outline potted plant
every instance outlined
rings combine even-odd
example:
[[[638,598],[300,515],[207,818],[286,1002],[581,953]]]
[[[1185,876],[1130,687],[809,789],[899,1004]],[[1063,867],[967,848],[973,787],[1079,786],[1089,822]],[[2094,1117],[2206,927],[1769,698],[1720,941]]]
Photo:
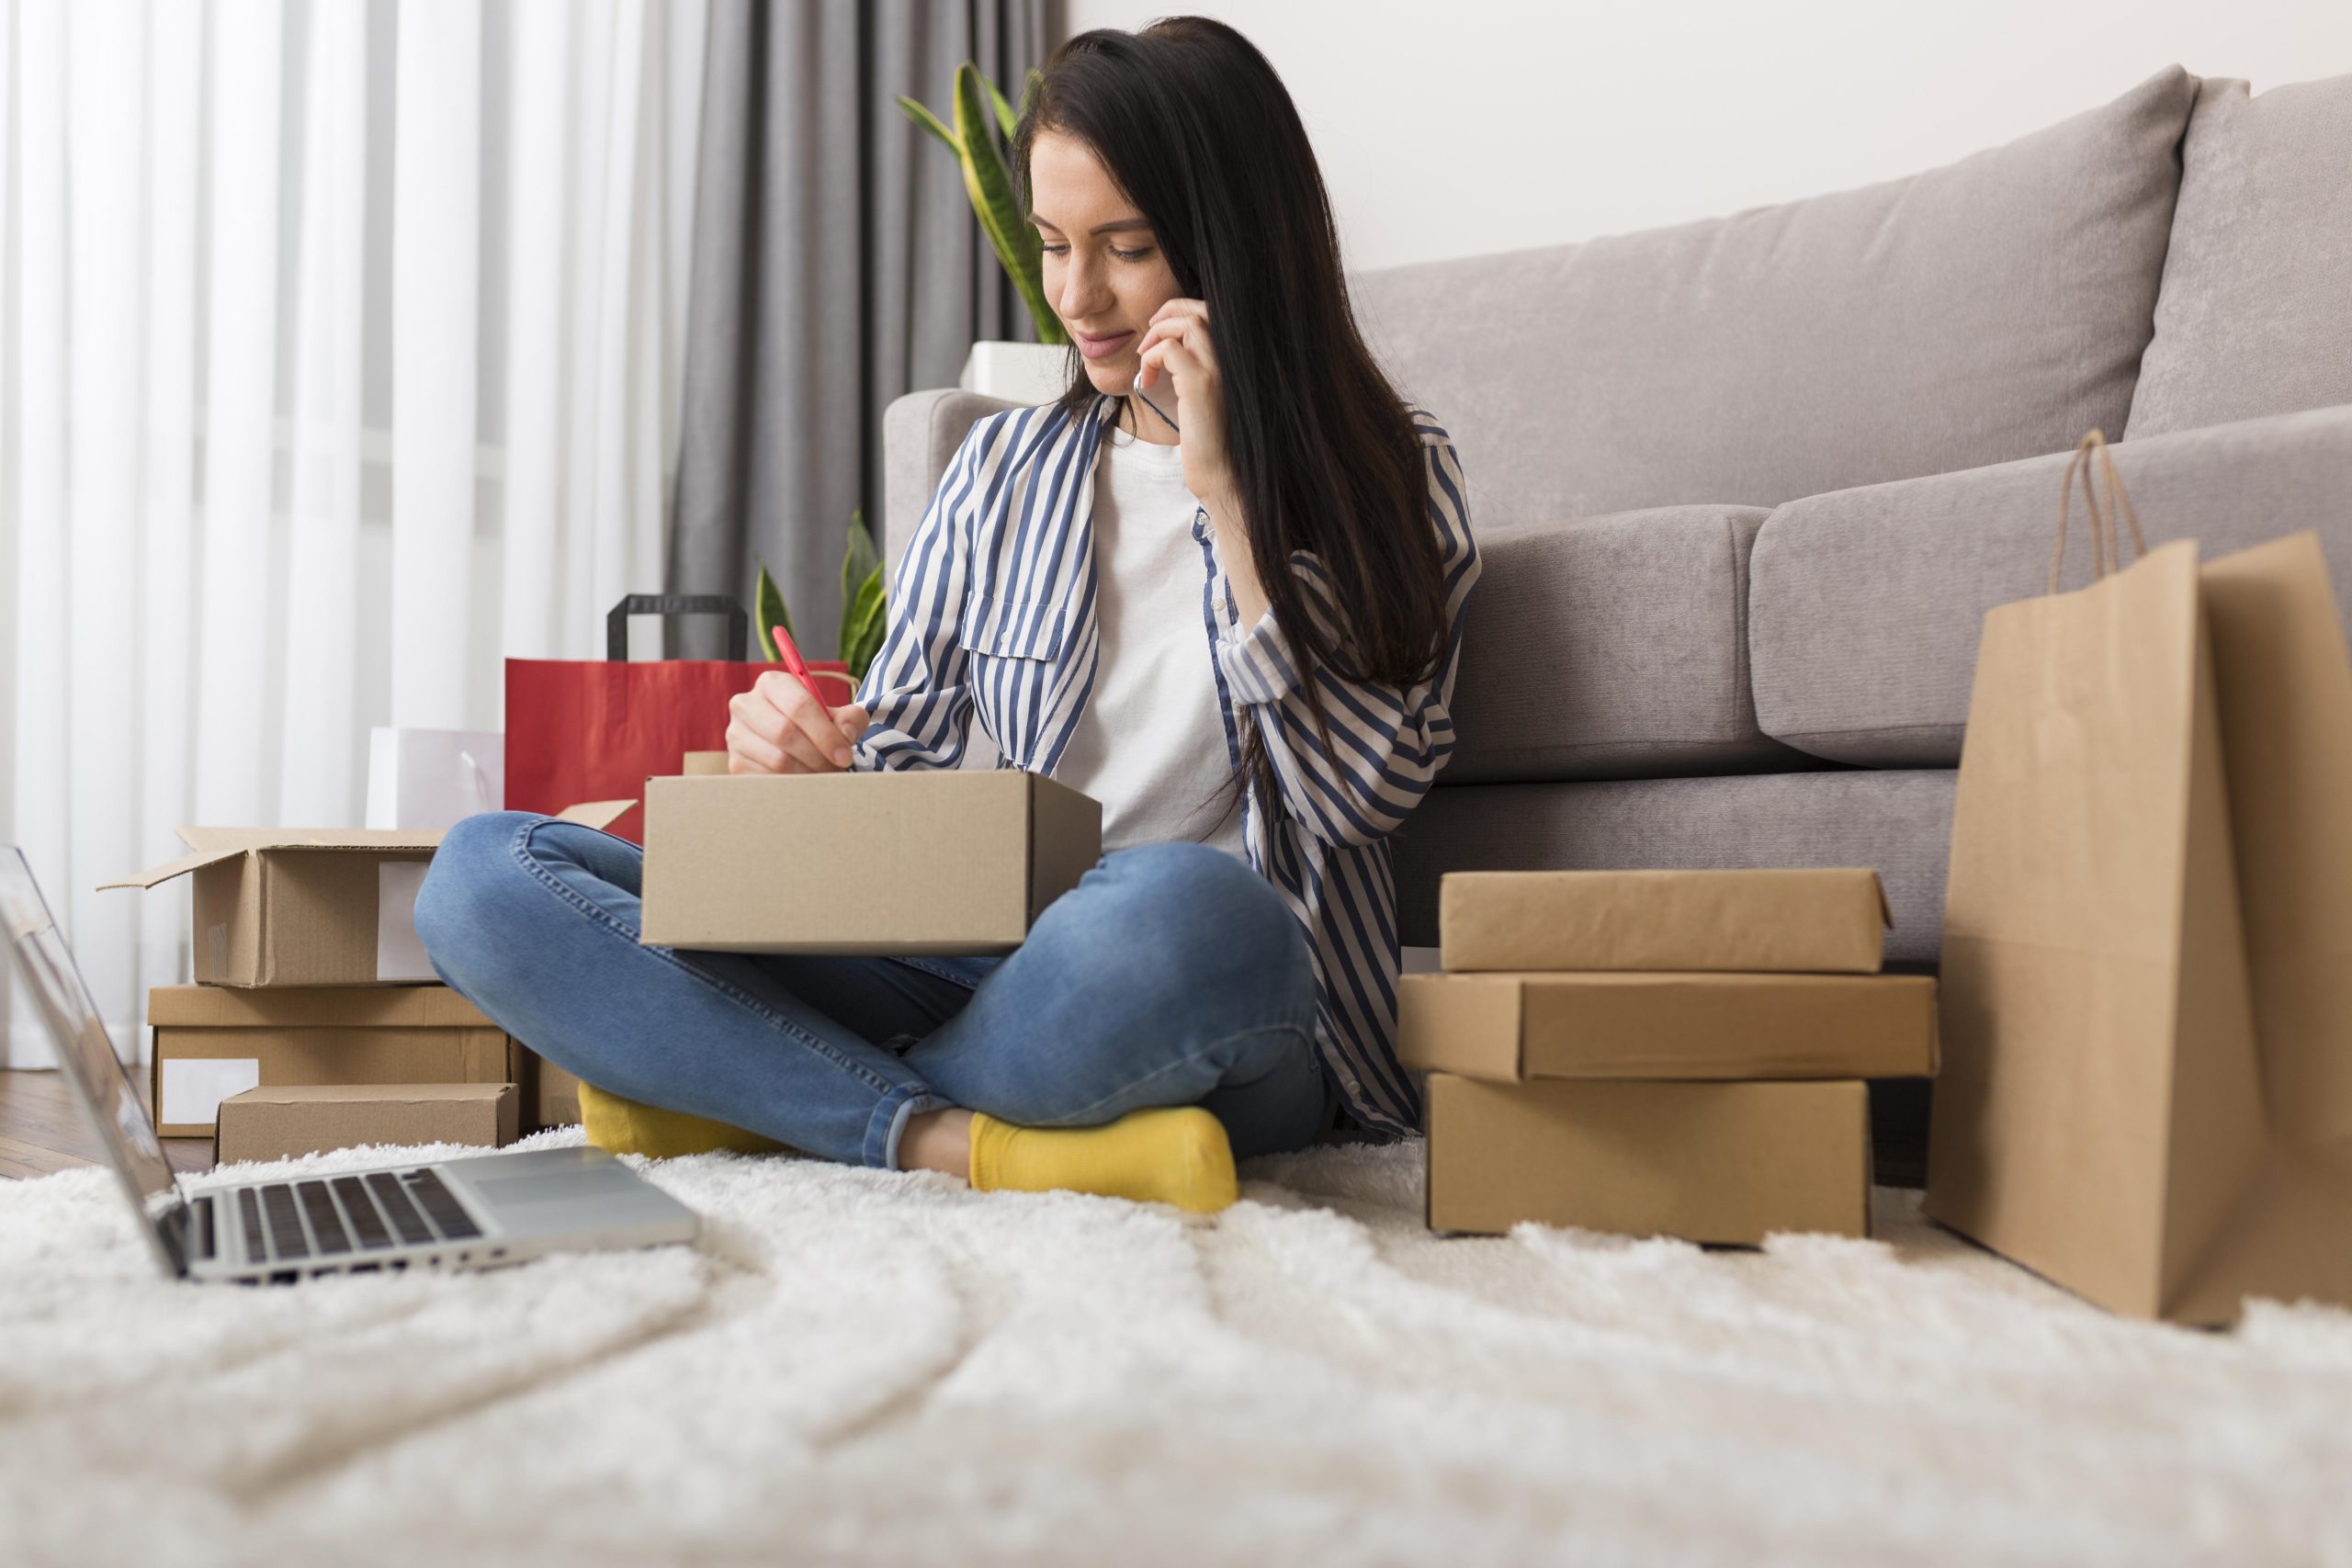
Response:
[[[1069,336],[1043,293],[1040,237],[1018,209],[1012,178],[997,132],[1008,145],[1018,123],[1018,114],[973,62],[967,61],[957,69],[953,88],[953,130],[919,101],[901,95],[897,100],[909,116],[932,132],[958,160],[975,213],[1029,310],[1039,340],[1035,343],[984,341],[973,344],[958,383],[963,389],[1027,405],[1057,400],[1069,384]],[[1033,68],[1024,89],[1024,103],[1033,98],[1043,77]]]
[[[839,659],[831,660],[804,659],[820,693],[830,706],[842,706],[854,700],[856,689],[881,644],[887,623],[883,563],[871,534],[862,521],[862,509],[854,509],[848,531],[848,546],[842,570],[842,612],[839,638]],[[754,624],[759,657],[782,663],[776,630],[793,636],[785,600],[763,562],[760,566],[754,595]]]

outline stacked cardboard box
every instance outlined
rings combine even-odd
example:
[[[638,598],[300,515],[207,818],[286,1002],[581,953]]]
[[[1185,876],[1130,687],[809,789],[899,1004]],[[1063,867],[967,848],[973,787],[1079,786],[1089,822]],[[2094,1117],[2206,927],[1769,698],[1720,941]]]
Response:
[[[1932,1076],[1937,1059],[1934,979],[1881,973],[1886,904],[1875,874],[1864,868],[1780,871],[1456,873],[1441,879],[1441,972],[1399,979],[1399,1053],[1407,1066],[1427,1073],[1429,1224],[1441,1230],[1498,1234],[1522,1220],[1714,1243],[1756,1244],[1774,1229],[1867,1235],[1871,1154],[1867,1078]]]
[[[152,1102],[164,1136],[215,1136],[220,1159],[265,1158],[346,1144],[432,1141],[511,1142],[531,1111],[562,1101],[562,1084],[542,1084],[538,1058],[458,993],[439,983],[413,931],[413,899],[441,835],[418,832],[182,829],[191,853],[107,886],[148,888],[184,874],[192,877],[195,985],[156,987],[150,993]],[[577,807],[564,816],[594,827],[613,820],[631,801]]]

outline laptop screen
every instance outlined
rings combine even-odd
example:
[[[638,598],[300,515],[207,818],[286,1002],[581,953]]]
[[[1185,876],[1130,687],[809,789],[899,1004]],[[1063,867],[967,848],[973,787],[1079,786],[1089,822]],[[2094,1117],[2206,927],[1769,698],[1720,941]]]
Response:
[[[181,1191],[150,1119],[120,1062],[20,849],[0,844],[0,926],[6,929],[17,974],[34,998],[54,1043],[61,1066],[107,1148],[109,1159],[137,1208],[152,1222],[167,1221],[181,1204]],[[179,1266],[153,1223],[145,1227],[167,1272],[178,1273]]]

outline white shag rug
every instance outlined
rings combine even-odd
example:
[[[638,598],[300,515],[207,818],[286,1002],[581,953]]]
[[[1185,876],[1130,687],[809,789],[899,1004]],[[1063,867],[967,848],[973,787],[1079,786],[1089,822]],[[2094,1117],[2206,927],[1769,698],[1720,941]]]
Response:
[[[1327,1147],[1245,1165],[1244,1201],[1214,1219],[1076,1194],[981,1195],[941,1176],[716,1155],[645,1168],[708,1220],[698,1247],[558,1258],[486,1274],[323,1280],[276,1289],[171,1286],[155,1278],[108,1178],[93,1169],[0,1186],[0,1562],[89,1564],[722,1562],[1209,1564],[1755,1562],[2352,1561],[2352,1313],[2263,1304],[2226,1336],[2119,1321],[1920,1222],[1914,1193],[1878,1191],[1879,1240],[1781,1236],[1759,1252],[1721,1252],[1532,1226],[1498,1239],[1433,1237],[1421,1224],[1419,1145]],[[310,1157],[285,1169],[379,1163],[379,1149]]]

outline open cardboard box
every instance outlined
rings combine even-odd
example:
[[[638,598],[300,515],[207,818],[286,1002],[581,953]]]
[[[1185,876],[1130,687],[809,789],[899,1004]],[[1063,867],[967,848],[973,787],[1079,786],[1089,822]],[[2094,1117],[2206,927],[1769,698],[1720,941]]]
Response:
[[[193,875],[194,979],[202,984],[248,987],[409,984],[438,982],[413,927],[413,900],[442,834],[362,829],[237,829],[182,827],[177,833],[192,852],[102,888],[148,888],[183,875]],[[619,818],[634,801],[607,801],[579,804],[558,815],[563,819],[602,829]]]
[[[886,954],[983,954],[1007,953],[1023,942],[1040,913],[1102,858],[1100,803],[1040,774],[1011,768],[773,775],[657,776],[647,781],[640,941],[650,945],[734,952]]]

